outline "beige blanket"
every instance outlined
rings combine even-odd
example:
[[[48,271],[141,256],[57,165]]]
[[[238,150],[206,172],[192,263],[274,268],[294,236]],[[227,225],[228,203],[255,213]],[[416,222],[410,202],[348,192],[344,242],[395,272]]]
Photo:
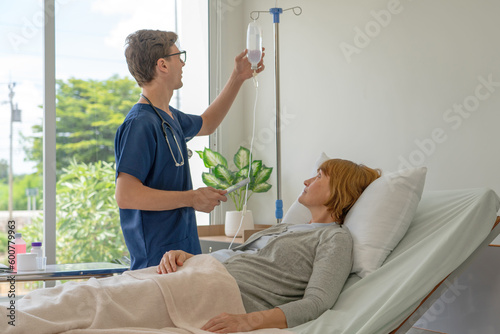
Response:
[[[91,279],[85,282],[70,282],[54,288],[36,290],[16,302],[15,327],[8,324],[5,303],[1,307],[0,333],[26,333],[49,334],[55,333],[74,334],[120,334],[143,333],[159,334],[172,333],[209,333],[199,329],[211,318],[221,313],[245,313],[237,284],[220,263],[209,255],[200,255],[189,259],[175,274],[157,275],[155,267],[125,273],[120,276],[101,279]],[[284,330],[270,329],[256,331],[252,333],[288,333]]]

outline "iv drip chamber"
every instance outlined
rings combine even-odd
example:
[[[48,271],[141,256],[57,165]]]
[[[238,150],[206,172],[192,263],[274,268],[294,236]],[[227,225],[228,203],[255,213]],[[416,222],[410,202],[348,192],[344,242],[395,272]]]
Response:
[[[247,56],[249,61],[251,64],[252,71],[257,69],[257,65],[260,61],[262,56],[262,32],[260,26],[254,21],[249,23],[247,31],[247,46],[248,52]]]

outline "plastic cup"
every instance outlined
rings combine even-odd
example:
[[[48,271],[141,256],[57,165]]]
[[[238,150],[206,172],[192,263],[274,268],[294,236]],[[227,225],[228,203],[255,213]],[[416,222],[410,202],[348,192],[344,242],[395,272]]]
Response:
[[[17,254],[17,270],[18,272],[23,271],[36,271],[37,269],[37,254],[27,253],[20,253],[22,254]]]

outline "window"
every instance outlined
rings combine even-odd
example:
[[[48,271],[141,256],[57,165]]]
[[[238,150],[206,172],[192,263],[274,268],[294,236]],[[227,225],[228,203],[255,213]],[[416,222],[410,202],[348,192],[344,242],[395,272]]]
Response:
[[[173,96],[171,104],[186,113],[201,114],[208,104],[208,2],[203,0],[152,0],[138,1],[94,0],[81,1],[71,0],[54,0],[55,10],[47,15],[55,18],[55,54],[46,53],[55,61],[56,97],[56,195],[46,188],[46,198],[56,197],[56,242],[50,238],[45,250],[56,249],[58,263],[70,262],[107,261],[120,255],[126,250],[119,229],[119,217],[114,199],[113,142],[116,129],[139,96],[139,89],[128,71],[123,53],[125,37],[133,31],[145,28],[177,31],[182,48],[188,51],[188,60],[183,72],[184,87]],[[13,123],[13,155],[14,193],[20,192],[21,204],[15,204],[14,210],[42,210],[43,108],[44,83],[43,79],[44,63],[44,15],[43,2],[33,0],[0,4],[0,27],[3,31],[0,55],[5,66],[1,67],[0,102],[9,101],[9,83],[14,82],[14,108],[8,103],[0,105],[1,140],[0,149],[0,206],[5,204],[9,159],[9,129],[11,109],[22,110],[22,121]],[[18,229],[26,233],[27,242],[42,232],[41,218],[16,219]],[[205,168],[195,153],[190,162],[194,187],[202,187],[201,172]],[[208,147],[208,136],[192,139],[188,146],[193,151]],[[108,244],[112,239],[115,252],[95,247],[95,243]],[[208,214],[197,214],[198,224],[209,224]],[[31,177],[20,185],[23,174]],[[5,254],[0,254],[0,262],[5,263]],[[101,233],[93,234],[97,227],[101,227]],[[95,191],[96,183],[103,187]],[[86,252],[81,250],[92,243]],[[6,232],[1,230],[3,240]],[[54,42],[49,39],[45,45]],[[1,206],[0,211],[8,210]]]

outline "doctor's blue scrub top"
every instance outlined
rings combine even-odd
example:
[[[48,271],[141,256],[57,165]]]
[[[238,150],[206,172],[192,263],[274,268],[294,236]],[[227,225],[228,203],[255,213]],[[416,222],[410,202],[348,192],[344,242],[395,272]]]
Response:
[[[130,174],[140,180],[145,186],[159,190],[180,191],[192,190],[192,183],[189,166],[186,142],[193,138],[200,131],[202,124],[201,116],[185,114],[171,107],[173,119],[161,109],[157,109],[164,119],[170,124],[181,149],[184,159],[184,166],[176,167],[173,158],[164,136],[161,120],[149,104],[136,104],[130,110],[123,123],[118,129],[115,138],[116,178],[119,172]],[[170,250],[180,249],[193,254],[201,254],[201,249],[197,232],[196,219],[194,209],[189,207],[163,211],[151,211],[127,209],[120,209],[120,220],[125,241],[131,256],[131,269],[137,269],[158,265],[164,253]],[[182,161],[177,145],[170,129],[166,128],[167,136],[177,163]]]

